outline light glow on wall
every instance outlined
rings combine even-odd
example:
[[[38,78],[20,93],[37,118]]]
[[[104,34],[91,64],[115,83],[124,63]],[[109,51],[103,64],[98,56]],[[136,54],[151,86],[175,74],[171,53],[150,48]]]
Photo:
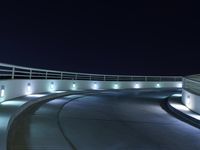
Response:
[[[140,89],[140,86],[137,82],[134,86],[134,88],[138,89],[139,87]]]
[[[178,97],[182,97],[182,94],[174,94],[171,96]]]
[[[26,95],[30,95],[32,92],[31,84],[29,82],[27,85]]]
[[[177,86],[177,88],[182,88],[182,83],[178,83]]]
[[[5,86],[1,86],[0,97],[4,97],[5,95]]]
[[[194,118],[198,120],[200,120],[200,115],[190,110],[189,108],[182,104],[173,102],[173,104],[171,101],[170,105],[176,109],[182,112],[187,115],[189,115],[189,116]]]
[[[173,103],[172,102],[171,106],[178,110],[185,112],[189,112],[190,111],[189,108],[188,108],[185,106],[181,104]]]
[[[74,81],[72,85],[72,90],[76,90],[77,89],[76,84]]]
[[[160,84],[158,82],[156,85],[156,88],[160,88]]]
[[[191,99],[190,95],[187,95],[186,97],[185,104],[187,107],[191,108]]]
[[[55,87],[54,82],[51,82],[50,87],[51,91],[55,90]]]
[[[54,93],[63,93],[67,91],[65,91],[54,91]]]
[[[198,120],[200,120],[200,115],[193,113],[194,114],[190,114],[190,116]]]
[[[10,99],[9,101],[5,101],[1,103],[1,105],[6,106],[19,106],[23,105],[26,101],[17,101],[13,100],[11,101]]]
[[[31,95],[27,95],[27,97],[39,98],[47,95],[45,94],[29,94]]]
[[[93,87],[94,90],[97,90],[98,88],[98,86],[96,82],[94,82]]]
[[[119,89],[119,85],[116,83],[115,83],[113,88],[115,89]]]
[[[76,88],[76,85],[74,81],[73,84],[73,88]]]

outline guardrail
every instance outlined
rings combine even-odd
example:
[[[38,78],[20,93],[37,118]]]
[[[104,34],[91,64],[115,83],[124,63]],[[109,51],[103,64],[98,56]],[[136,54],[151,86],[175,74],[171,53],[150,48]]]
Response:
[[[192,76],[190,76],[183,78],[183,89],[185,89],[199,95],[200,93],[200,76],[194,75]]]
[[[137,76],[131,75],[133,76],[123,75],[111,75],[95,74],[81,73],[73,72],[69,72],[50,70],[43,69],[31,68],[25,67],[8,64],[2,63],[0,63],[0,79],[51,79],[70,80],[82,80],[101,81],[182,81],[182,77],[180,76]]]
[[[182,88],[183,86],[182,96],[182,100],[183,104],[194,112],[200,114],[200,75],[192,75],[190,76],[184,77],[183,79]]]

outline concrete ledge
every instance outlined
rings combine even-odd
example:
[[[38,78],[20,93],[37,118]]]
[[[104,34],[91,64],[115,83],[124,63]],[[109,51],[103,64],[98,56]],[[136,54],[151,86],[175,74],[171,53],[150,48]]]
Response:
[[[113,89],[127,89],[132,88],[130,89],[151,88],[181,88],[182,84],[182,81],[90,81],[84,80],[86,81],[80,80],[50,80],[34,79],[30,80],[26,79],[18,79],[14,80],[1,80],[0,83],[0,87],[3,88],[3,96],[2,93],[1,89],[0,90],[0,102],[4,101],[5,100],[25,95],[32,93],[36,93],[51,92],[58,90],[64,91],[69,90],[77,91],[88,90],[98,90],[102,89],[106,90]]]
[[[188,108],[197,113],[200,114],[200,95],[196,94],[198,93],[191,92],[191,91],[187,89],[183,89],[182,92],[182,100],[183,104],[185,104]]]
[[[183,106],[185,105],[181,104],[181,97],[174,97],[172,96],[170,97],[162,104],[165,110],[176,117],[177,118],[189,124],[198,128],[200,128],[200,120],[199,120],[195,118],[188,114],[191,113],[195,113],[193,112],[192,111],[188,109],[190,112],[187,113],[180,109],[175,109],[177,108],[173,107],[172,103],[174,103],[179,104]]]

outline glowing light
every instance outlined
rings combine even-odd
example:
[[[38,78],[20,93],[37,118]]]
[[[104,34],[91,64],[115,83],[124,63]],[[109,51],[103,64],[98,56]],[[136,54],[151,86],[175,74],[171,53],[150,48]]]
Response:
[[[140,86],[137,82],[134,86],[134,88],[138,89],[139,87],[140,89]]]
[[[171,96],[178,97],[182,97],[182,94],[174,94]]]
[[[96,90],[98,89],[98,86],[96,82],[94,82],[93,89]]]
[[[76,85],[74,81],[73,86],[73,88],[76,88]]]
[[[187,95],[185,102],[185,105],[190,108],[191,106],[191,102],[190,95]]]
[[[156,85],[157,88],[160,88],[160,84],[158,82]]]
[[[32,93],[32,90],[30,82],[29,84],[28,82],[26,94],[29,95]]]
[[[186,106],[182,104],[178,103],[173,103],[175,102],[172,103],[171,101],[170,105],[176,109],[191,117],[196,118],[194,119],[200,120],[200,115],[196,113],[195,113],[192,111],[187,107],[186,108],[187,104]],[[189,99],[190,101],[190,96],[188,94],[187,99]]]
[[[29,94],[31,95],[27,95],[27,97],[33,97],[37,98],[42,97],[47,95],[45,94]]]
[[[115,89],[119,89],[119,85],[116,83],[115,83],[113,88]]]
[[[54,90],[55,86],[54,87],[54,82],[51,82],[50,87],[51,90]]]
[[[200,115],[196,114],[192,113],[194,114],[190,114],[190,116],[198,120],[200,120]]]
[[[72,90],[76,90],[76,83],[74,81],[72,85]]]
[[[65,91],[54,91],[54,93],[63,93],[67,91]]]
[[[19,101],[15,100],[17,101],[5,101],[1,103],[1,105],[6,106],[20,106],[24,104],[26,102],[24,101]]]
[[[181,104],[173,103],[171,103],[171,106],[178,110],[186,112],[187,112],[191,111],[185,106]]]
[[[178,88],[182,88],[182,83],[178,83],[177,86]]]
[[[6,87],[2,86],[1,87],[0,97],[4,97],[5,95],[5,88]]]

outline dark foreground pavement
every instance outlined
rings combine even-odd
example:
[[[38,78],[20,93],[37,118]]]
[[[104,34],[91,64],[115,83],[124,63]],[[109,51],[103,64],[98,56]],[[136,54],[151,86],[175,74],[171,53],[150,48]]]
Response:
[[[13,133],[10,139],[10,145],[9,149],[16,150],[69,150],[73,149],[84,150],[200,150],[200,130],[173,117],[161,108],[160,104],[163,100],[174,92],[171,90],[120,90],[118,91],[106,91],[92,95],[73,95],[53,100],[31,109],[24,117],[19,120]]]

